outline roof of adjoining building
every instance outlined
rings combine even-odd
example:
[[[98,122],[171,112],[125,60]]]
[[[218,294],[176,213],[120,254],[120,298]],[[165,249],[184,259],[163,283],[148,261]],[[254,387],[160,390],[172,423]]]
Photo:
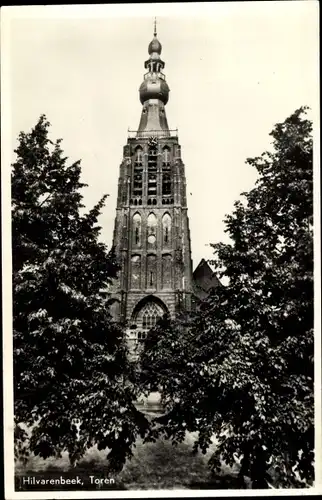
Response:
[[[194,291],[195,295],[200,299],[206,298],[208,295],[211,288],[215,288],[219,286],[222,286],[220,282],[215,273],[214,273],[205,259],[202,259],[196,268],[193,273],[193,277]]]

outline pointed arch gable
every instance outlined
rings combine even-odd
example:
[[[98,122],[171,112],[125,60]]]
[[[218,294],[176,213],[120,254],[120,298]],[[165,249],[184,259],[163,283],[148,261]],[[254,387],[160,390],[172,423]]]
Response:
[[[152,210],[148,215],[147,220],[148,226],[149,224],[149,220],[150,222],[155,221],[155,223],[157,222],[157,218],[154,212]]]

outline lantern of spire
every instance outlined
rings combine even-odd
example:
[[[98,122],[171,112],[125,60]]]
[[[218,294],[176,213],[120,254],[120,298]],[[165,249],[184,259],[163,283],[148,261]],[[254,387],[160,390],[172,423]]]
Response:
[[[164,75],[162,72],[166,64],[160,58],[162,46],[157,37],[156,24],[156,19],[154,25],[154,37],[148,47],[149,59],[145,61],[144,66],[148,71],[144,76],[144,80],[139,89],[140,99],[142,104],[151,99],[158,99],[165,104],[168,102],[169,94],[169,88]]]
[[[152,41],[150,43],[148,47],[148,52],[150,55],[154,54],[158,54],[160,55],[162,50],[162,46],[158,39],[157,38],[156,21],[156,17],[154,23],[154,37]]]

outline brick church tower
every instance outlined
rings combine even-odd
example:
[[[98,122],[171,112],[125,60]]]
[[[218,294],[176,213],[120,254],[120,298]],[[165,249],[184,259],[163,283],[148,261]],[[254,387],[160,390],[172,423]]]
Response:
[[[118,281],[113,288],[114,306],[114,315],[120,320],[126,322],[127,334],[130,346],[134,348],[143,341],[148,331],[165,312],[172,317],[179,311],[190,309],[193,290],[193,284],[189,226],[187,210],[185,170],[181,157],[181,148],[178,141],[177,131],[169,130],[165,109],[169,96],[169,88],[162,70],[166,67],[161,58],[162,47],[157,37],[155,24],[154,37],[148,47],[149,58],[144,64],[146,71],[139,92],[142,110],[138,131],[129,131],[129,136],[123,152],[123,158],[120,168],[113,245],[121,268]]]

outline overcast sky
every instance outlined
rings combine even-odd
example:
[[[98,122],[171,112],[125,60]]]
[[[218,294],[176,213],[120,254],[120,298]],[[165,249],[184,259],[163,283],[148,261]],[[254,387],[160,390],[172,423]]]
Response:
[[[46,7],[36,10],[29,8],[11,8],[3,18],[6,80],[10,90],[10,135],[12,151],[19,131],[29,131],[44,112],[51,123],[51,139],[63,138],[63,148],[71,161],[82,159],[82,178],[89,186],[85,192],[85,203],[90,207],[105,193],[110,194],[101,219],[104,242],[111,244],[115,214],[117,185],[123,145],[127,142],[127,128],[137,129],[141,112],[138,90],[145,72],[143,64],[148,57],[147,47],[153,36],[153,19],[156,14],[158,21],[158,37],[163,46],[162,57],[166,64],[164,71],[171,91],[166,110],[170,128],[178,128],[183,160],[186,168],[188,211],[190,223],[193,262],[195,267],[202,257],[211,258],[212,252],[209,243],[225,240],[223,217],[232,211],[234,202],[241,192],[252,188],[255,180],[254,170],[244,162],[246,158],[260,154],[270,146],[269,133],[276,122],[282,121],[301,105],[310,105],[316,111],[318,89],[318,18],[317,1],[281,1],[277,2],[235,2],[204,4],[171,4],[68,7],[64,9]]]

